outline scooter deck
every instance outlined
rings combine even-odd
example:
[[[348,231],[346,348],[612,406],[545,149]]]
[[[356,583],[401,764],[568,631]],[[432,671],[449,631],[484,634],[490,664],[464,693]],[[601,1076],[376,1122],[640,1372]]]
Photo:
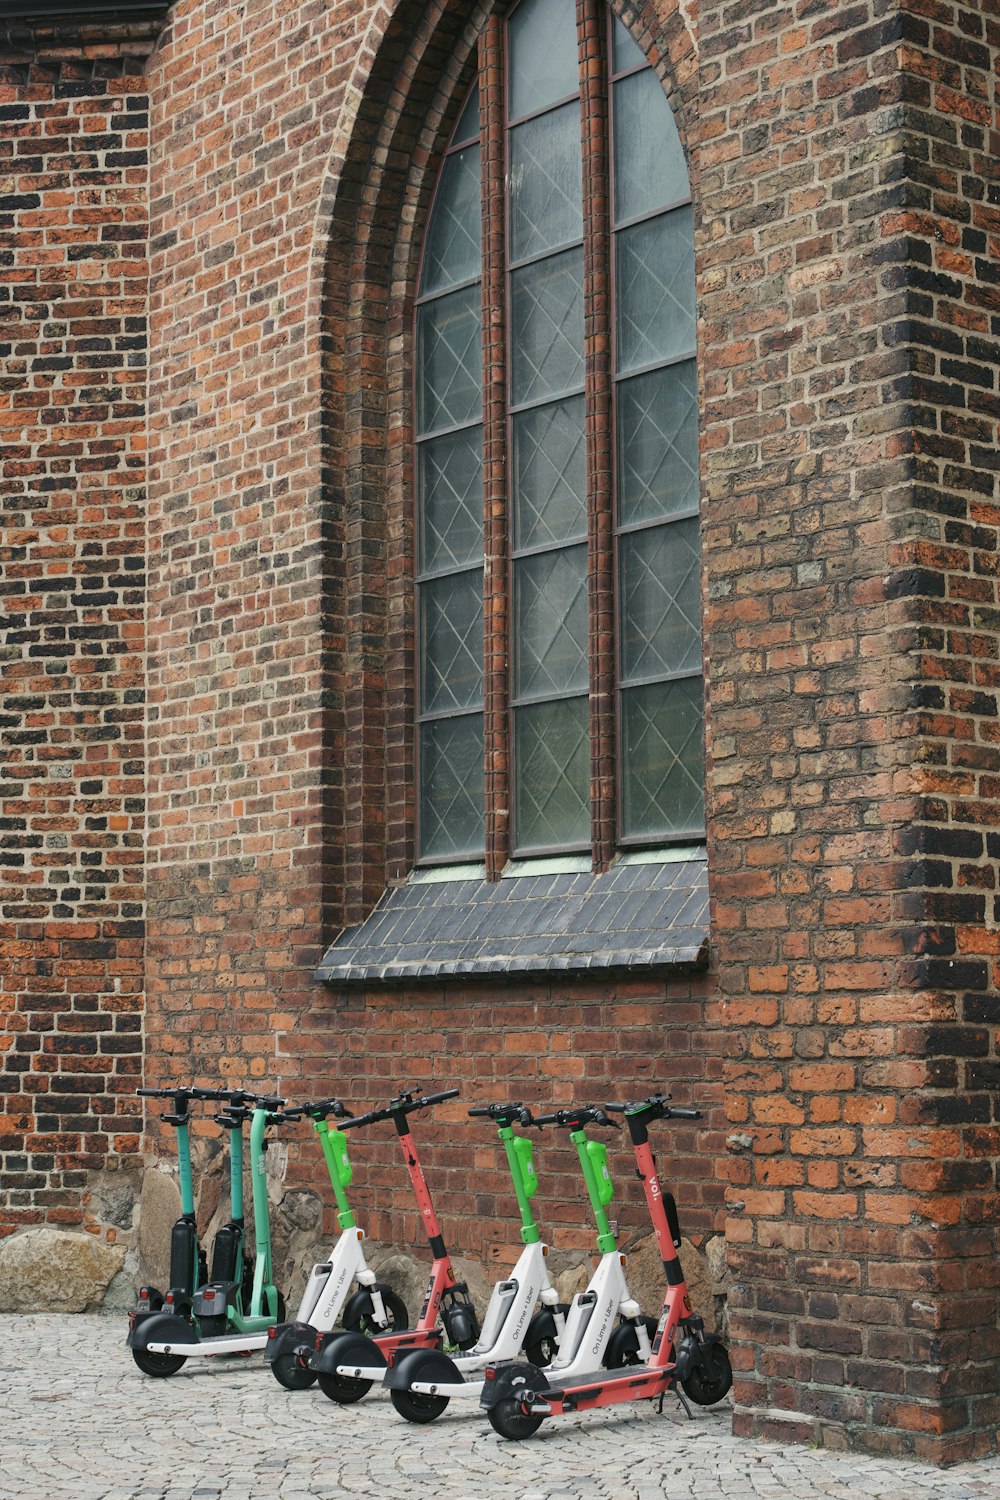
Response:
[[[669,1389],[674,1377],[674,1365],[662,1366],[647,1365],[630,1366],[625,1369],[612,1371],[605,1369],[575,1376],[563,1385],[558,1383],[558,1372],[552,1371],[553,1385],[537,1392],[538,1401],[570,1411],[583,1404],[599,1400],[611,1393],[625,1393],[620,1399],[638,1399],[657,1396]]]
[[[165,1354],[182,1354],[187,1358],[209,1357],[219,1355],[249,1353],[264,1349],[267,1342],[267,1330],[258,1334],[250,1335],[225,1335],[209,1338],[192,1343],[176,1342],[149,1342],[145,1347],[150,1353]]]

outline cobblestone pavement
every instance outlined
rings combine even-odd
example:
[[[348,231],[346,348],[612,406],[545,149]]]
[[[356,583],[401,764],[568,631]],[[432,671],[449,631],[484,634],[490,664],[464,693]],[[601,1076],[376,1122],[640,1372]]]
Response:
[[[732,1438],[727,1407],[698,1411],[691,1422],[677,1409],[660,1418],[648,1402],[545,1423],[536,1437],[516,1445],[498,1440],[476,1405],[453,1403],[437,1422],[420,1428],[402,1421],[382,1394],[373,1393],[356,1407],[337,1407],[315,1390],[290,1394],[277,1385],[260,1358],[190,1364],[169,1380],[141,1375],[124,1346],[124,1318],[40,1315],[0,1318],[0,1500],[338,1500],[342,1497],[411,1497],[416,1500],[732,1500],[823,1500],[860,1496],[881,1500],[1000,1500],[1000,1459],[946,1470]]]

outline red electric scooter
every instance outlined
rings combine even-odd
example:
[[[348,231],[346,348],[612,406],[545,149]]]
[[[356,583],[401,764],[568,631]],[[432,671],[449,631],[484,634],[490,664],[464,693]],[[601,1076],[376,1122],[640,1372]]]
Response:
[[[465,1284],[457,1281],[419,1160],[406,1116],[460,1094],[458,1088],[420,1097],[406,1090],[384,1107],[338,1121],[341,1132],[392,1118],[428,1237],[433,1261],[422,1309],[414,1329],[388,1329],[369,1338],[363,1331],[339,1329],[317,1332],[308,1341],[290,1331],[283,1346],[286,1357],[291,1353],[304,1372],[309,1371],[329,1398],[345,1405],[361,1400],[376,1380],[381,1382],[387,1368],[389,1356],[413,1349],[441,1347],[442,1328],[449,1344],[464,1349],[474,1345],[479,1336],[479,1323]]]
[[[676,1207],[672,1195],[661,1190],[648,1137],[648,1123],[661,1119],[700,1119],[699,1110],[670,1108],[667,1095],[657,1094],[637,1103],[605,1105],[606,1110],[623,1112],[630,1132],[641,1182],[667,1276],[667,1290],[648,1362],[614,1370],[602,1369],[551,1385],[544,1370],[525,1363],[488,1367],[481,1402],[495,1431],[505,1438],[518,1441],[534,1434],[545,1418],[636,1400],[662,1397],[676,1382],[696,1405],[711,1405],[724,1398],[732,1383],[732,1370],[728,1354],[718,1335],[705,1332],[702,1318],[693,1312],[678,1254],[681,1239]],[[534,1119],[535,1124],[578,1130],[583,1122],[580,1112],[568,1109]]]

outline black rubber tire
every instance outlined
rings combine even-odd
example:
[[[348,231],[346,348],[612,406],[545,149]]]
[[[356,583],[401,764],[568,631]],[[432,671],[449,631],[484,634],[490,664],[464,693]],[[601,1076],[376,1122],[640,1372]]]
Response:
[[[179,1371],[186,1362],[186,1356],[154,1352],[144,1349],[132,1349],[132,1356],[136,1364],[145,1374],[159,1378],[169,1377]]]
[[[388,1285],[376,1283],[376,1288],[381,1294],[386,1312],[391,1320],[386,1327],[380,1326],[368,1312],[342,1325],[349,1331],[361,1333],[370,1338],[389,1331],[403,1331],[409,1328],[409,1315],[406,1307],[402,1300]]]
[[[286,1353],[278,1356],[270,1365],[273,1376],[285,1390],[296,1391],[307,1389],[317,1381],[317,1373],[302,1363],[298,1356],[292,1353]]]
[[[617,1329],[609,1342],[606,1367],[610,1369],[620,1368],[641,1363],[638,1347],[638,1342],[633,1325],[623,1324]],[[656,1319],[649,1316],[643,1316],[640,1320],[645,1326],[651,1345],[658,1325]]]
[[[537,1367],[543,1367],[551,1364],[558,1354],[559,1350],[558,1339],[553,1335],[546,1335],[530,1346],[525,1346],[522,1351],[523,1357]],[[562,1314],[564,1318],[569,1311],[569,1304],[558,1304],[554,1311]]]
[[[355,1378],[334,1373],[321,1372],[318,1376],[319,1387],[325,1396],[340,1404],[352,1404],[361,1400],[373,1386],[372,1380]]]
[[[508,1440],[517,1441],[531,1437],[538,1429],[544,1420],[544,1414],[527,1414],[521,1411],[519,1402],[513,1397],[504,1397],[488,1410],[488,1415],[491,1426],[498,1435]],[[519,1372],[513,1379],[513,1385],[527,1386],[532,1379],[530,1375]],[[548,1384],[543,1378],[539,1383],[542,1390]]]
[[[430,1423],[443,1413],[449,1404],[449,1396],[434,1396],[422,1393],[417,1393],[404,1389],[390,1389],[390,1399],[396,1411],[411,1423],[422,1424]]]
[[[725,1347],[719,1342],[706,1345],[703,1354],[704,1364],[695,1365],[681,1384],[686,1396],[699,1406],[710,1406],[723,1399],[731,1388],[733,1375],[730,1359]]]

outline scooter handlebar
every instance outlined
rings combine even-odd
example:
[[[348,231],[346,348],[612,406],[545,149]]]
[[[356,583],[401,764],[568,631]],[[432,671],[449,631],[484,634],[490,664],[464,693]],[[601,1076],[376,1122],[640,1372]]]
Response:
[[[656,1118],[697,1120],[702,1118],[702,1112],[696,1108],[676,1107],[669,1104],[670,1094],[656,1094],[644,1100],[625,1103],[607,1102],[603,1107],[608,1111],[633,1114],[648,1113]]]
[[[604,1108],[593,1106],[571,1106],[546,1115],[536,1116],[532,1123],[540,1127],[545,1125],[552,1124],[560,1128],[579,1129],[586,1125],[603,1125],[617,1129],[621,1129],[616,1122],[608,1118]]]

